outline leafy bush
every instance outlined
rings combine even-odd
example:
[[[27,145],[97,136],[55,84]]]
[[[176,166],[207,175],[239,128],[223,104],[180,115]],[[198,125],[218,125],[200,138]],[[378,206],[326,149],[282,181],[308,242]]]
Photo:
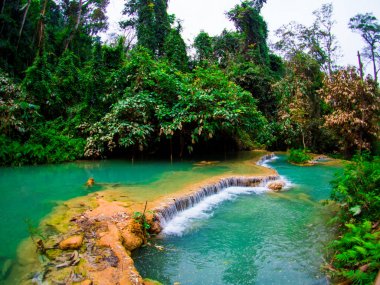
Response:
[[[290,152],[288,159],[289,162],[298,164],[302,164],[307,162],[311,160],[313,158],[307,153],[306,149],[291,149]]]
[[[46,131],[38,130],[29,140],[24,143],[10,139],[10,138],[4,135],[0,135],[0,165],[16,165],[53,163],[57,163],[76,160],[83,157],[85,141],[80,138],[73,138],[59,133],[53,129],[47,129]]]
[[[380,229],[379,225],[380,217],[380,161],[378,157],[371,159],[365,155],[355,157],[353,162],[346,166],[343,174],[339,176],[336,180],[332,182],[333,186],[332,199],[339,203],[340,207],[338,216],[334,219],[339,221],[338,227],[341,232],[341,236],[331,243],[329,247],[333,253],[329,267],[332,277],[348,279],[355,284],[373,284],[380,267]]]
[[[333,186],[332,199],[340,203],[341,207],[340,216],[341,214],[343,222],[355,221],[360,222],[366,220],[375,221],[377,222],[380,218],[380,159],[377,157],[370,161],[367,156],[354,156],[354,161],[346,166],[344,172],[337,179],[332,182]]]
[[[332,265],[338,270],[336,273],[336,277],[343,277],[352,281],[356,284],[373,284],[373,283],[380,268],[380,231],[373,229],[372,223],[367,221],[357,224],[345,224],[346,228],[348,231],[340,238],[332,242],[331,246],[336,253]]]

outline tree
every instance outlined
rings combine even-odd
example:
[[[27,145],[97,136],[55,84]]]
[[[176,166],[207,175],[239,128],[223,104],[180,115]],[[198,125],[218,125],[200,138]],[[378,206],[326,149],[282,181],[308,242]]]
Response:
[[[268,34],[267,25],[263,18],[260,14],[258,10],[252,7],[252,1],[244,1],[239,5],[237,5],[227,13],[227,17],[233,22],[238,32],[242,33],[244,37],[244,48],[245,52],[251,51],[251,55],[257,63],[262,64],[268,64],[268,57],[269,49],[266,42]]]
[[[315,59],[326,73],[330,74],[334,71],[337,59],[339,55],[339,47],[335,36],[332,31],[335,22],[332,18],[333,8],[332,4],[324,4],[321,8],[313,12],[315,19],[313,23],[310,27],[294,22],[287,24],[276,30],[276,35],[279,39],[274,45],[275,49],[283,54],[287,59],[291,58],[296,54],[300,52],[307,53]]]
[[[170,32],[166,37],[163,50],[164,50],[166,56],[171,64],[178,69],[182,71],[187,71],[189,67],[189,60],[186,49],[186,45],[180,34],[181,30],[181,26],[178,22],[178,26],[176,28],[172,28]]]
[[[311,27],[314,32],[316,40],[319,46],[323,51],[326,58],[324,63],[322,66],[325,72],[327,72],[330,76],[335,68],[336,59],[339,57],[339,48],[336,37],[332,32],[333,27],[336,22],[332,19],[333,13],[333,6],[331,2],[327,4],[323,4],[320,9],[313,11],[313,15],[315,16],[315,21]]]
[[[64,50],[67,50],[72,43],[73,39],[81,32],[87,36],[91,35],[91,36],[95,35],[100,32],[106,30],[108,26],[106,13],[106,9],[109,3],[109,0],[91,0],[83,1],[85,0],[74,1],[62,0],[62,7],[64,11],[65,21],[69,31],[69,35],[65,41],[65,46]]]
[[[213,41],[212,37],[210,37],[208,33],[202,31],[195,37],[193,46],[196,50],[196,57],[199,62],[207,60],[211,60],[213,53]]]
[[[167,0],[126,0],[123,12],[123,14],[128,16],[128,20],[120,22],[120,27],[125,28],[130,27],[136,29],[138,44],[150,50],[156,56],[162,56],[164,53],[164,46],[167,35],[170,33],[170,28],[171,20],[167,12],[168,5]]]
[[[377,18],[370,13],[364,14],[358,14],[350,19],[349,24],[350,29],[354,31],[359,32],[362,37],[366,43],[367,47],[364,51],[364,55],[372,61],[373,69],[373,73],[375,82],[377,82],[378,77],[377,75],[379,71],[376,66],[376,62],[380,56],[377,50],[379,46],[380,42],[380,25],[378,22]]]
[[[32,103],[38,105],[40,108],[40,113],[47,118],[51,118],[55,115],[50,108],[54,101],[51,83],[52,81],[52,74],[51,67],[48,62],[47,57],[45,53],[41,54],[43,55],[38,55],[33,63],[26,71],[26,75],[23,81],[23,87],[32,101]]]
[[[219,63],[220,66],[225,68],[238,54],[241,49],[241,45],[242,39],[241,35],[237,32],[228,31],[224,30],[219,36],[214,37],[214,55]]]
[[[274,86],[274,92],[280,102],[278,112],[277,122],[280,124],[279,129],[279,133],[284,139],[288,146],[298,147],[302,145],[303,148],[314,148],[316,143],[316,138],[319,134],[318,129],[321,112],[320,108],[321,100],[317,90],[322,86],[322,76],[318,63],[315,59],[308,55],[300,52],[292,57],[287,63],[286,75],[278,82]]]
[[[331,109],[329,113],[324,116],[325,120],[325,127],[332,129],[340,141],[340,145],[346,156],[351,156],[356,149],[361,150],[371,148],[371,142],[379,136],[379,123],[380,101],[378,92],[375,82],[368,78],[364,82],[354,68],[350,67],[339,71],[330,77],[326,77],[323,88],[320,92],[325,102]]]

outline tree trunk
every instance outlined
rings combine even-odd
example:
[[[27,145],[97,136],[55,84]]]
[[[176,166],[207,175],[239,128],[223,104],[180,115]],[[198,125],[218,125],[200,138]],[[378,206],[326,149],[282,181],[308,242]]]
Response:
[[[19,44],[22,34],[25,22],[28,12],[31,2],[31,0],[28,0],[27,7],[26,5],[25,11],[23,17],[22,23],[19,31],[18,39],[16,48],[16,52],[17,52],[19,45]]]
[[[3,3],[0,14],[3,14],[5,5],[6,4],[6,0],[3,0]]]
[[[306,149],[305,140],[305,138],[303,130],[301,128],[301,132],[303,147],[303,149]]]
[[[362,80],[364,79],[363,70],[363,64],[361,60],[361,56],[359,51],[357,51],[357,55],[358,59],[359,67],[360,76]]]
[[[38,46],[39,54],[42,55],[42,50],[44,38],[45,23],[44,23],[47,5],[48,0],[45,0],[44,3],[43,7],[40,14],[40,17],[38,25]]]
[[[173,151],[172,138],[170,138],[170,158],[171,164],[173,161]]]
[[[69,45],[73,39],[75,34],[77,31],[80,23],[81,17],[82,8],[83,4],[83,0],[80,0],[79,3],[76,23],[74,28],[69,37],[66,43],[64,51],[66,51],[68,49]]]
[[[374,47],[372,47],[371,52],[372,62],[373,62],[374,78],[375,82],[377,82],[377,72],[376,65],[375,52]]]

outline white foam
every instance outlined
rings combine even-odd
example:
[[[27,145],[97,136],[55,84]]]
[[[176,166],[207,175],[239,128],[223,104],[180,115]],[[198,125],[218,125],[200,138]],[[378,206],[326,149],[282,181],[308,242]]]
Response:
[[[270,158],[266,159],[262,161],[260,161],[259,165],[272,169],[274,168],[267,164],[278,159],[279,157],[275,155],[273,156]]]
[[[218,206],[222,202],[235,199],[237,196],[247,194],[253,194],[251,193],[260,194],[269,191],[265,186],[261,186],[257,187],[229,187],[225,189],[219,193],[208,197],[193,207],[179,213],[171,220],[165,225],[163,229],[162,234],[167,235],[172,235],[181,236],[189,229],[198,221],[201,220],[206,219],[212,216],[212,210]]]

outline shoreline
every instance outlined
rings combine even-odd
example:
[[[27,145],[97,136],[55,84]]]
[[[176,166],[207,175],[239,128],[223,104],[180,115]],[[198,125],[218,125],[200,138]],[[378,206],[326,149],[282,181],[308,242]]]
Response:
[[[41,272],[19,282],[22,284],[41,284],[45,280],[52,281],[56,284],[80,284],[84,285],[93,284],[124,284],[128,285],[153,284],[151,280],[143,280],[134,266],[131,251],[146,243],[146,238],[139,222],[134,218],[134,214],[143,209],[143,203],[132,203],[116,201],[106,201],[101,191],[67,201],[41,222],[45,232],[49,228],[53,228],[58,232],[50,235],[48,240],[43,242],[46,249],[45,256],[49,257],[49,264],[38,264],[38,254],[30,254],[35,248],[30,240],[24,241],[18,251],[18,256],[23,256],[25,252],[29,250],[29,260],[25,259],[19,266],[12,271],[11,277],[27,271],[31,272],[36,271]],[[205,194],[205,189],[209,189],[210,195],[230,186],[252,186],[266,179],[273,180],[279,177],[276,170],[260,167],[261,175],[236,175],[228,173],[211,177],[184,187],[175,192],[161,196],[148,203],[148,211],[154,210],[154,216],[150,212],[146,215],[151,227],[151,233],[156,234],[161,231],[161,226],[157,222],[158,216],[163,214],[168,209],[178,208],[179,201],[198,201],[193,199],[201,192]],[[65,248],[61,247],[62,242],[69,241],[76,236],[81,236],[81,242]],[[244,164],[257,164],[262,157],[240,162]],[[193,205],[187,202],[188,208]]]

